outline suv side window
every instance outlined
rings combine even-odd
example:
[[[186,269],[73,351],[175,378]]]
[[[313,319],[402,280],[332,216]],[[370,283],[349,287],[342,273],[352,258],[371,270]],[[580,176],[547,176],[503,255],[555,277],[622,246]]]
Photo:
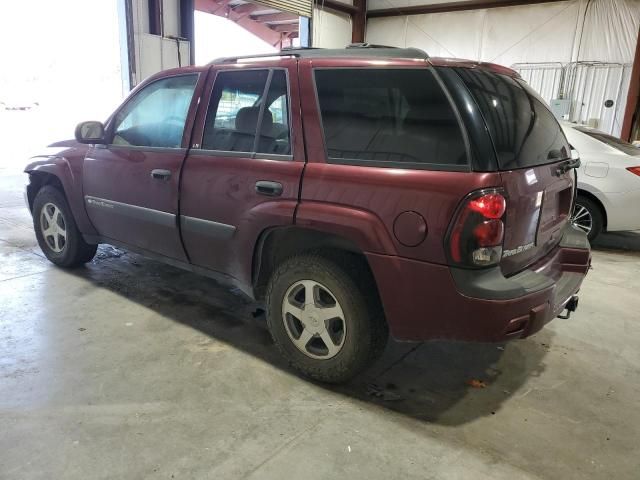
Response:
[[[187,114],[192,98],[198,76],[198,74],[177,76],[161,79],[146,86],[118,113],[115,120],[114,137],[112,143],[115,145],[180,148]]]
[[[268,107],[265,111],[258,150],[259,153],[276,154],[287,155],[291,153],[290,144],[289,105],[287,83],[287,78],[284,70],[274,70],[266,103]]]
[[[324,132],[328,161],[332,163],[341,163],[388,167],[463,170],[469,169],[464,138],[454,110],[432,72],[426,69],[316,69],[315,79]]]
[[[290,142],[287,79],[284,70],[266,70],[228,71],[219,72],[216,78],[206,117],[202,144],[202,148],[208,150],[285,155],[290,154]],[[257,135],[258,125],[261,126]]]

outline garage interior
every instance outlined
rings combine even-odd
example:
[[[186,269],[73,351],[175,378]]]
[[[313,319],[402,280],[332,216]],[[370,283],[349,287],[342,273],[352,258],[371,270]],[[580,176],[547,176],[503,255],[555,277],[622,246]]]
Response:
[[[305,379],[293,371],[275,349],[259,307],[240,292],[203,277],[103,243],[86,266],[66,271],[48,262],[37,244],[31,216],[24,203],[25,167],[30,155],[54,140],[72,138],[74,125],[93,116],[106,118],[135,86],[157,71],[196,63],[198,48],[196,16],[218,16],[255,36],[264,53],[290,47],[341,48],[353,42],[422,48],[431,56],[465,58],[500,64],[515,69],[563,120],[589,126],[627,142],[640,141],[640,0],[315,0],[112,0],[109,12],[93,37],[87,24],[94,14],[91,8],[70,2],[79,15],[51,18],[60,30],[72,30],[76,21],[85,24],[66,41],[109,46],[108,67],[94,79],[105,90],[99,109],[89,105],[100,96],[89,86],[66,85],[48,112],[45,104],[23,110],[0,109],[0,130],[7,146],[0,162],[0,479],[205,478],[228,479],[558,479],[640,479],[640,231],[604,232],[592,243],[592,268],[580,289],[580,309],[568,319],[556,319],[530,338],[495,344],[436,341],[421,343],[389,342],[381,360],[345,385],[330,386]],[[84,64],[66,49],[65,74],[82,83]],[[25,7],[16,7],[0,21],[29,25]],[[1,89],[10,92],[20,69],[0,73]],[[236,56],[242,46],[225,36],[216,47]],[[25,83],[37,99],[47,82]],[[55,124],[60,107],[68,103],[72,113]]]

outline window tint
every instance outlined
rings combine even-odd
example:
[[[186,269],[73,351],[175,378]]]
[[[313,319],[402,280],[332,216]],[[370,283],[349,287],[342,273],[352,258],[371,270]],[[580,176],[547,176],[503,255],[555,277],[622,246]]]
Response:
[[[263,94],[268,75],[268,70],[252,70],[237,72],[221,72],[217,74],[206,117],[202,148],[212,150],[252,152],[256,133],[260,108],[259,101]]]
[[[236,72],[221,72],[217,75],[208,110],[202,144],[202,149],[225,151],[254,152],[270,154],[290,154],[287,85],[285,71],[274,69],[267,95],[264,98],[265,86],[269,76],[268,69]],[[259,121],[261,123],[260,134],[256,143],[256,132]]]
[[[152,83],[139,92],[116,116],[113,144],[120,145],[180,148],[187,114],[197,80],[197,75],[182,76],[166,78]]]
[[[524,83],[508,76],[480,70],[462,69],[457,70],[474,97],[483,115],[493,141],[497,156],[499,167],[504,170],[522,168],[545,164],[568,158],[570,154],[570,148],[558,122],[540,97]]]
[[[428,167],[439,166],[446,168],[467,167],[466,150],[459,124],[448,100],[431,72],[426,69],[320,69],[315,71],[316,84],[324,131],[327,152],[330,162],[366,164],[384,166]]]

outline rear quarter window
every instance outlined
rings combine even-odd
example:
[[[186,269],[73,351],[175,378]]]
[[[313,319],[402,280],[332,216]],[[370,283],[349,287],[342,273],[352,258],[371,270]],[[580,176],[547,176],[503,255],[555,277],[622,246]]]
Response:
[[[426,69],[364,69],[315,69],[315,79],[327,155],[329,163],[338,163],[386,167],[469,170],[464,138],[454,110],[432,72]]]
[[[499,169],[506,170],[531,167],[550,163],[569,158],[571,149],[558,122],[541,98],[524,82],[505,75],[493,73],[478,69],[458,68],[458,73],[473,96],[485,120],[496,151]]]

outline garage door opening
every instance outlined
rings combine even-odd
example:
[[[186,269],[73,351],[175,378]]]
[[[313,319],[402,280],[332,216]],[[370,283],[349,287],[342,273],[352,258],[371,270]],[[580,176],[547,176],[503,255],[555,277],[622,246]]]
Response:
[[[0,161],[0,172],[5,168],[19,171],[25,159],[45,145],[55,141],[72,138],[78,121],[93,119],[104,121],[123,98],[117,2],[86,2],[82,0],[67,0],[58,2],[38,2],[36,7],[30,2],[3,2],[0,18],[0,40],[3,46],[3,68],[0,72],[0,130],[4,139],[12,140],[5,145]]]
[[[243,0],[195,0],[195,52],[197,64],[203,64],[219,57],[276,52],[284,47],[300,46],[300,18],[298,14],[274,8],[275,1],[262,4],[247,2]]]

